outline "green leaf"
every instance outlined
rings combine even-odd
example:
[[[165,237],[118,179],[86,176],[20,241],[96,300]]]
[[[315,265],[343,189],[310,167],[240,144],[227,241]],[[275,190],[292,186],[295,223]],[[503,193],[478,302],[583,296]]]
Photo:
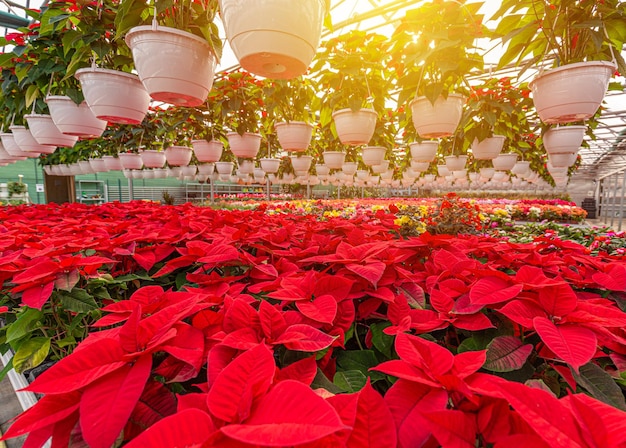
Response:
[[[534,348],[531,344],[523,344],[518,338],[511,336],[504,336],[493,339],[487,346],[486,361],[482,368],[496,372],[510,372],[521,369]]]
[[[351,370],[347,371],[337,372],[334,378],[334,384],[340,388],[345,392],[352,393],[360,391],[365,385],[367,381],[367,377],[359,370]]]
[[[68,294],[60,292],[57,293],[63,307],[68,310],[77,313],[87,313],[99,308],[95,300],[85,289],[75,288]]]
[[[590,362],[580,367],[578,375],[572,368],[572,372],[577,383],[584,388],[595,398],[607,404],[622,410],[626,411],[626,402],[620,387],[615,382],[611,376],[603,369],[595,364]]]
[[[21,373],[25,370],[35,367],[42,363],[48,355],[50,348],[50,338],[40,337],[35,337],[26,341],[21,344],[13,357],[13,365],[16,372]]]
[[[41,311],[31,308],[25,308],[25,310],[18,315],[17,320],[8,326],[6,334],[7,338],[7,343],[11,343],[28,334],[38,327],[38,321],[43,318],[43,314]]]
[[[391,326],[391,322],[382,322],[380,323],[375,323],[370,326],[370,329],[372,333],[372,343],[375,348],[384,355],[388,358],[392,358],[392,350],[394,342],[394,337],[386,334],[382,331],[387,327]]]
[[[329,380],[322,371],[318,367],[317,373],[310,387],[315,390],[316,389],[321,388],[326,390],[334,394],[341,393],[342,389],[338,387]]]
[[[471,337],[466,339],[459,345],[457,349],[457,353],[461,353],[471,351],[478,351],[483,350],[487,347],[479,342],[477,338]]]
[[[34,84],[32,84],[28,86],[25,96],[26,106],[26,107],[30,107],[33,103],[38,97],[40,92],[38,87]]]
[[[338,354],[337,359],[338,370],[349,371],[353,370],[360,371],[365,377],[370,376],[373,381],[384,378],[384,374],[374,371],[370,372],[369,369],[378,365],[379,362],[373,350],[351,350],[349,351],[343,351]]]
[[[11,358],[0,372],[0,381],[2,381],[6,375],[13,367],[13,358]]]

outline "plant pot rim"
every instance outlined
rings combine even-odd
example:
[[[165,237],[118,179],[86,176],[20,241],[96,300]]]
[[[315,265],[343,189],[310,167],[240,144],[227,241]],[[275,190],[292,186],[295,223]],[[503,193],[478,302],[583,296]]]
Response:
[[[57,100],[68,101],[68,100],[73,102],[73,101],[69,96],[65,95],[48,95],[44,98],[44,102],[46,102],[49,100]]]
[[[378,117],[378,113],[372,108],[362,108],[357,111],[354,111],[350,108],[344,108],[334,111],[332,114],[333,119],[336,115],[339,115],[351,113],[367,113],[374,114]]]
[[[84,73],[98,73],[103,74],[116,75],[120,77],[130,79],[139,82],[141,82],[138,75],[131,73],[115,70],[97,67],[90,67],[86,68],[78,69],[74,75],[78,80]]]
[[[242,135],[235,131],[231,131],[231,132],[226,133],[227,138],[229,136],[238,135],[242,137],[246,135],[253,135],[262,138],[262,135],[258,133],[250,132],[244,132],[244,134]]]
[[[17,129],[24,129],[27,127],[23,125],[12,125],[8,127],[10,130]],[[12,134],[10,133],[3,133],[6,134]]]
[[[28,114],[24,115],[25,120],[26,119],[29,118],[48,118],[52,119],[50,114],[36,114],[32,113],[34,114]]]
[[[536,75],[529,83],[529,87],[532,88],[536,81],[542,78],[565,71],[575,68],[579,68],[585,67],[596,66],[610,68],[613,73],[618,67],[611,61],[582,61],[584,62],[579,62],[567,64],[557,67],[546,70]]]
[[[182,30],[175,28],[161,25],[157,25],[154,27],[151,25],[140,25],[132,28],[126,33],[125,38],[126,43],[130,48],[130,43],[129,41],[133,34],[138,34],[143,32],[154,33],[158,33],[158,32],[180,36],[189,38],[210,48],[213,53],[213,50],[207,41],[204,39],[187,31]]]
[[[306,126],[307,127],[311,128],[315,127],[311,124],[304,121],[292,120],[290,121],[284,121],[276,123],[275,122],[275,127],[290,125]]]
[[[443,99],[452,98],[456,98],[462,100],[466,97],[465,96],[461,94],[457,93],[449,93],[447,97],[448,98],[444,98],[443,95],[439,95],[438,100],[439,98]],[[426,100],[430,102],[430,101],[427,96],[417,96],[419,97],[415,97],[409,104],[409,108],[414,103]]]
[[[553,127],[549,129],[546,132],[561,130],[574,129],[572,130],[579,129],[587,129],[587,126],[585,125],[574,125],[570,126],[561,126]]]
[[[153,149],[145,149],[140,151],[140,155],[142,153],[148,152],[149,153],[160,153],[164,152],[164,151]]]
[[[409,143],[409,146],[418,145],[424,145],[422,144],[429,145],[433,145],[433,144],[438,146],[439,145],[439,141],[431,140],[425,140],[421,142],[415,142]]]
[[[324,151],[323,154],[325,153],[328,154],[346,154],[342,151]]]
[[[459,159],[457,158],[463,157],[468,158],[468,155],[464,154],[460,154],[462,155],[448,155],[443,157],[446,158],[453,157]]]
[[[387,148],[386,147],[377,145],[371,145],[373,146],[367,145],[362,148],[362,150],[369,149],[384,149],[386,152]]]
[[[172,148],[179,149],[185,149],[192,150],[192,148],[188,146],[180,145],[172,145],[168,147],[165,150]]]
[[[292,159],[296,158],[297,159],[308,158],[312,159],[312,156],[308,155],[303,155],[300,154],[296,155],[289,156],[291,160]]]
[[[199,143],[203,142],[210,143],[217,143],[221,145],[223,145],[223,143],[219,140],[214,139],[210,140],[202,139],[195,139],[191,141],[192,145],[194,143]]]

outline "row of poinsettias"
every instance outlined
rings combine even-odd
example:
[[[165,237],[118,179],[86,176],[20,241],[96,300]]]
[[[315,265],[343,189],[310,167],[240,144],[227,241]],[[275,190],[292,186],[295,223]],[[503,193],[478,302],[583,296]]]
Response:
[[[29,445],[39,446],[50,437],[64,447],[71,438],[95,447],[109,447],[121,439],[136,447],[217,446],[231,447],[270,446],[501,446],[621,446],[626,442],[624,400],[618,384],[626,363],[625,314],[620,310],[626,285],[626,264],[619,258],[591,257],[576,243],[548,241],[533,245],[510,244],[484,237],[427,236],[401,240],[392,232],[394,216],[379,210],[350,221],[336,218],[322,223],[311,217],[267,216],[260,212],[217,212],[207,209],[136,203],[90,208],[77,206],[22,208],[21,216],[5,215],[0,270],[15,302],[26,297],[28,306],[42,310],[66,289],[95,293],[105,279],[146,271],[108,301],[92,333],[76,350],[39,377],[28,388],[45,396],[10,427],[7,438],[29,432]]]

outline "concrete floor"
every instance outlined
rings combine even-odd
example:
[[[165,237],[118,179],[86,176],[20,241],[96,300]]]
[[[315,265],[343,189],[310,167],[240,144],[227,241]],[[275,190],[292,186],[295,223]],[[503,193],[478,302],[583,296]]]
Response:
[[[22,409],[8,377],[5,377],[0,383],[0,433],[4,433],[8,428],[10,426],[11,420],[21,413]],[[12,439],[5,442],[0,442],[0,448],[21,448],[26,437],[19,437],[21,438]],[[0,367],[2,364],[0,361]]]

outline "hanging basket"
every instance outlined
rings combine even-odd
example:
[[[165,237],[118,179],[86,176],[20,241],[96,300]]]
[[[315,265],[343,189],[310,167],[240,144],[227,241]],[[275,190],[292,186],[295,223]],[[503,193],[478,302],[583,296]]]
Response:
[[[543,136],[543,144],[545,149],[548,154],[578,153],[586,131],[586,126],[566,126],[548,129]]]
[[[282,122],[275,125],[278,140],[282,148],[287,151],[296,152],[302,152],[307,150],[311,140],[314,127],[308,123],[296,121],[290,122]]]
[[[184,146],[178,146],[174,145],[169,147],[165,149],[165,155],[168,165],[173,166],[188,166],[191,160],[193,153],[191,148]]]
[[[102,158],[108,171],[120,171],[124,169],[120,159],[113,156],[104,155]]]
[[[365,108],[355,112],[350,109],[343,109],[336,111],[332,114],[337,134],[342,144],[355,146],[368,144],[374,133],[378,116],[375,110]]]
[[[32,135],[37,142],[42,145],[48,145],[58,147],[73,147],[77,141],[78,137],[63,134],[54,123],[50,115],[40,114],[30,114],[24,116],[28,124],[28,126]]]
[[[305,74],[318,48],[325,11],[324,0],[220,0],[221,16],[229,43],[241,66],[247,71],[268,78],[290,79]]]
[[[344,152],[336,151],[324,151],[323,154],[324,164],[330,169],[341,169],[345,159],[346,154]]]
[[[140,170],[143,166],[143,160],[140,154],[134,153],[119,153],[118,157],[123,170]]]
[[[383,147],[379,146],[367,146],[362,149],[362,154],[361,154],[363,162],[366,166],[370,166],[379,165],[383,162],[387,149]]]
[[[150,101],[150,97],[137,75],[119,71],[91,67],[77,70],[74,76],[79,80],[86,101],[93,113],[98,119],[120,124],[140,124],[147,113]]]
[[[241,136],[236,132],[230,132],[226,134],[231,152],[238,158],[255,158],[259,151],[262,137],[260,134],[250,133],[245,133]]]
[[[554,168],[560,168],[564,168],[562,167],[568,168],[574,165],[578,156],[578,153],[556,153],[548,155],[548,160]]]
[[[14,135],[11,133],[0,133],[0,138],[3,146],[6,152],[13,158],[17,160],[25,160],[29,157],[38,157],[38,155],[22,151],[15,141]]]
[[[39,144],[35,139],[29,129],[23,126],[11,126],[10,128],[13,134],[16,143],[20,150],[26,153],[32,153],[34,154],[27,157],[36,157],[40,154],[52,154],[56,150],[56,146]]]
[[[429,163],[435,160],[436,154],[438,149],[439,143],[438,141],[425,141],[421,142],[416,142],[409,145],[412,160],[418,162],[427,162]]]
[[[234,166],[234,162],[216,162],[215,164],[215,168],[220,176],[221,179],[221,175],[230,176],[232,172]]]
[[[566,123],[587,120],[595,114],[606,94],[609,82],[616,69],[615,63],[603,61],[590,61],[564,65],[542,73],[530,82],[529,86],[532,91],[534,105],[542,121],[549,124]]]
[[[492,164],[495,170],[500,171],[508,171],[512,169],[515,165],[517,161],[518,155],[511,153],[501,154],[492,160]]]
[[[437,138],[446,137],[454,134],[462,116],[462,108],[464,100],[464,96],[457,94],[450,94],[446,99],[439,97],[433,105],[427,97],[420,97],[413,100],[409,105],[412,112],[412,120],[416,130],[421,138]]]
[[[446,156],[445,159],[446,166],[450,172],[458,171],[464,169],[468,158],[469,157],[465,155],[453,156]]]
[[[261,158],[260,161],[260,165],[262,170],[266,173],[277,173],[279,169],[280,165],[280,159],[268,158]]]
[[[312,156],[290,156],[291,162],[294,172],[308,172],[310,168],[312,161]]]
[[[187,107],[195,107],[204,103],[212,86],[216,67],[216,58],[208,42],[203,39],[188,32],[155,24],[151,26],[140,26],[132,28],[126,35],[125,40],[132,52],[134,63],[140,79],[150,96],[155,100],[175,105]]]
[[[356,173],[358,166],[359,165],[355,162],[344,162],[341,168],[343,173],[348,176],[352,176]]]
[[[91,110],[85,101],[78,105],[70,98],[66,96],[47,96],[45,102],[47,103],[52,119],[59,130],[65,134],[85,139],[89,138],[93,138],[101,136],[107,126],[107,122],[97,118]]]
[[[219,161],[221,157],[223,150],[223,146],[222,142],[215,140],[210,141],[202,140],[193,140],[192,143],[193,151],[196,157],[199,162],[206,162],[210,163]]]
[[[140,152],[141,157],[143,162],[143,166],[146,168],[162,168],[165,164],[166,160],[166,156],[164,152],[159,151],[155,150],[145,150]]]
[[[486,138],[479,142],[476,138],[471,147],[472,152],[474,159],[483,160],[491,160],[497,157],[500,153],[502,149],[506,137],[501,135],[496,135]]]

